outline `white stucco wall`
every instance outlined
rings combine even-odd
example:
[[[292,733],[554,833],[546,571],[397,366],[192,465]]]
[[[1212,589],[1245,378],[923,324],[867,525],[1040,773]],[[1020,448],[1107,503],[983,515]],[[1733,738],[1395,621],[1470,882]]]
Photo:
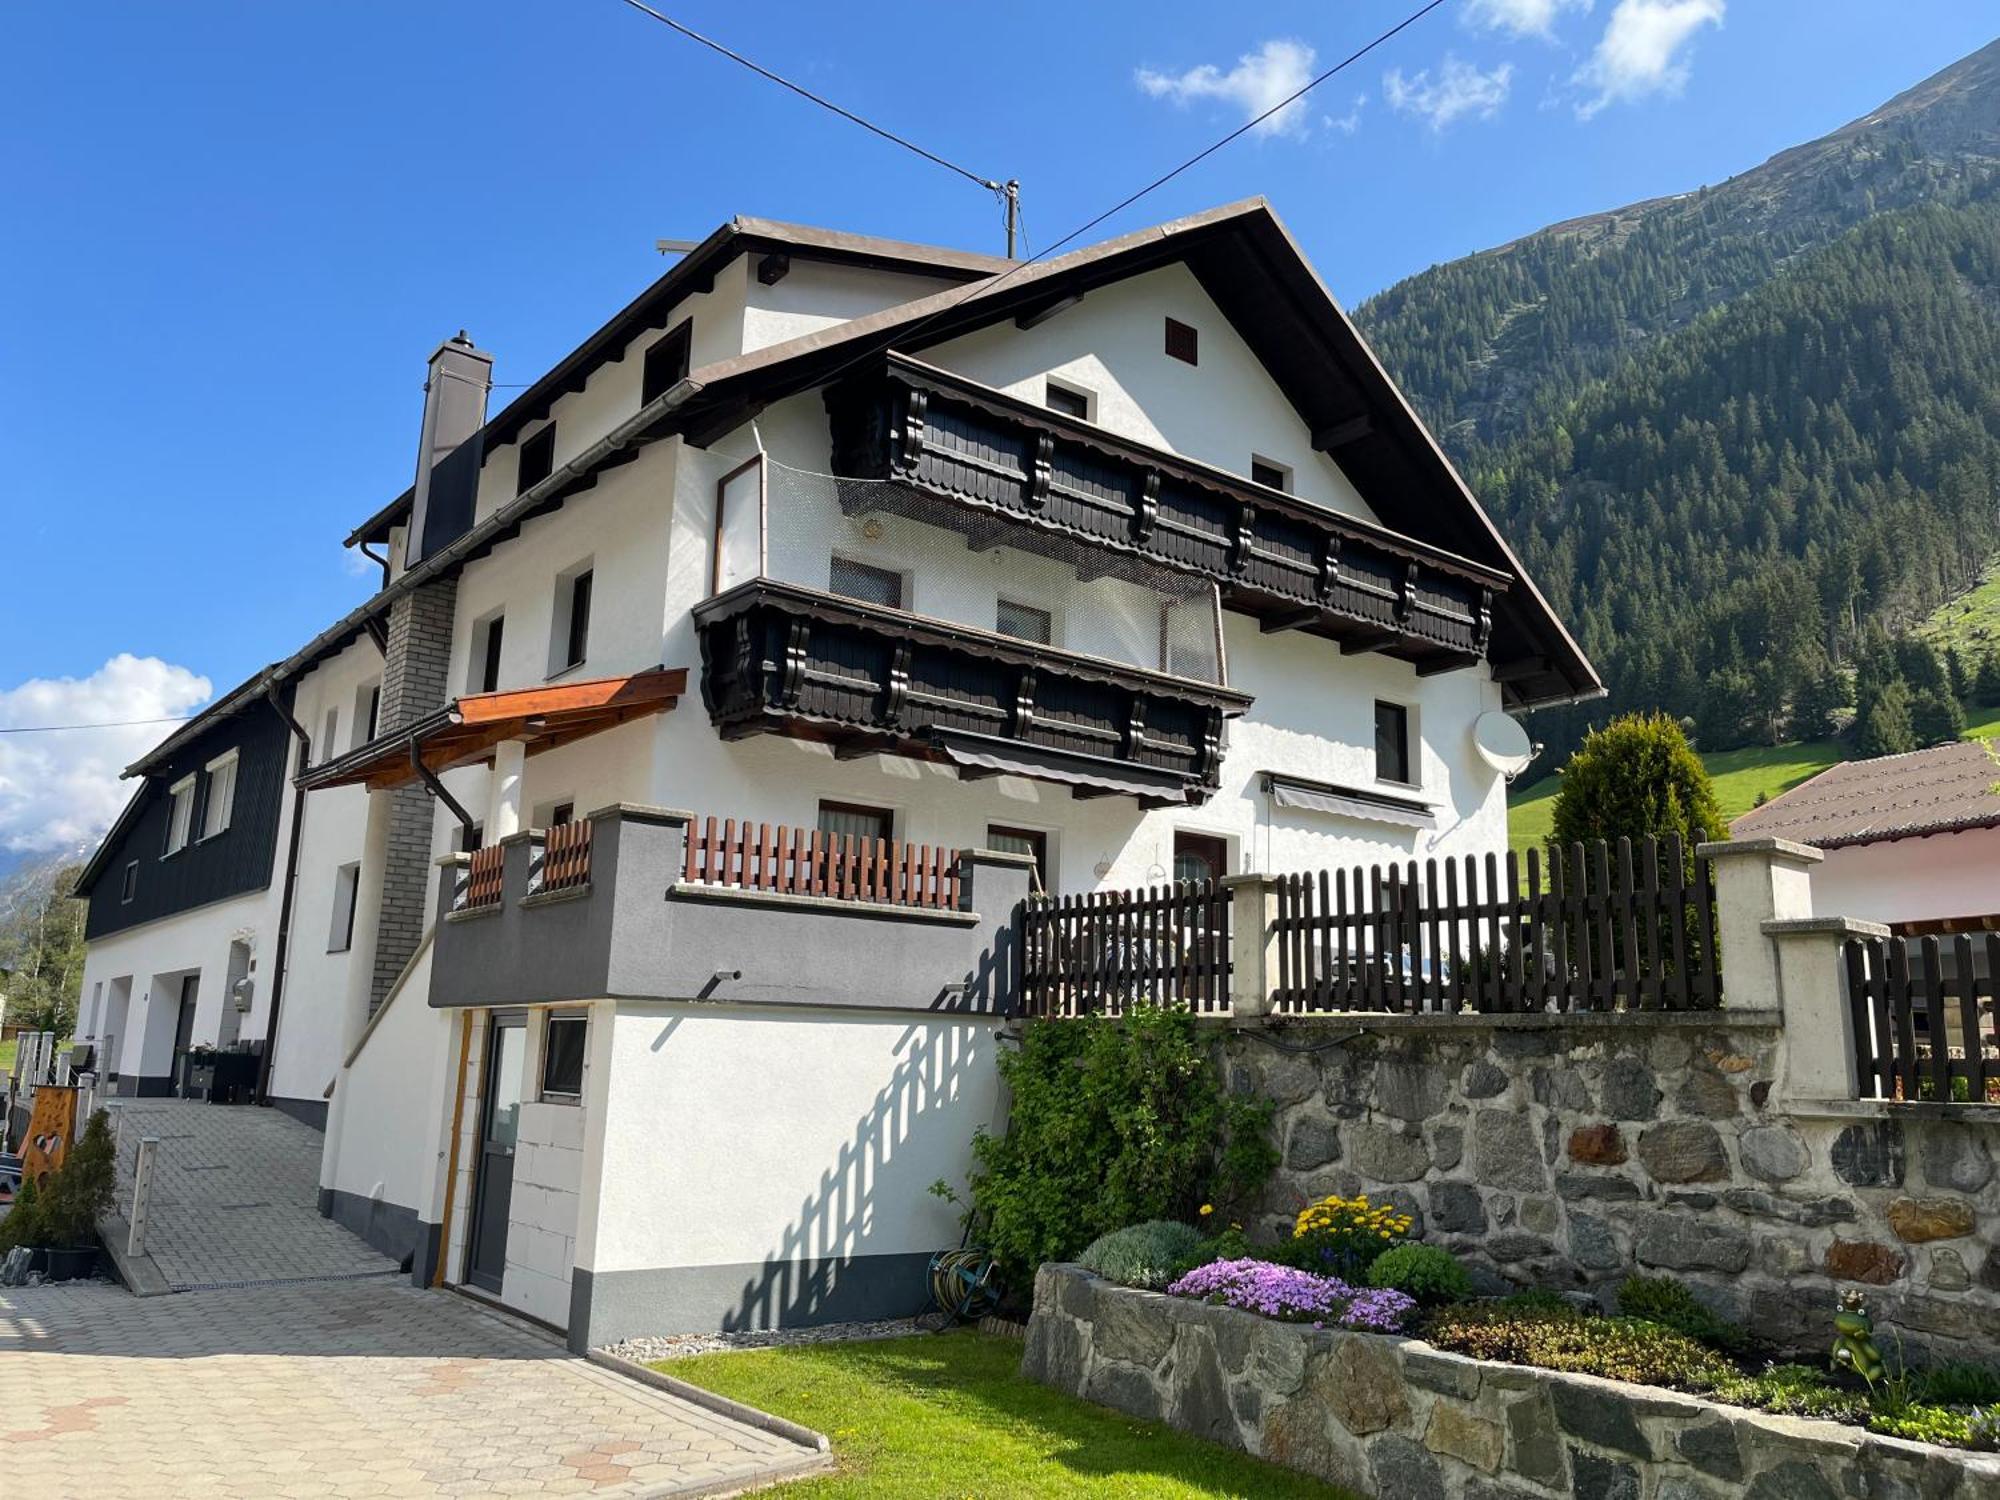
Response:
[[[963,1188],[973,1132],[1001,1122],[994,1025],[897,1015],[620,1003],[608,1048],[609,1088],[589,1180],[597,1187],[597,1207],[575,1246],[577,1262],[598,1273],[666,1267],[752,1267],[809,1260],[933,1252],[959,1242],[956,1211],[926,1191],[940,1177]]]
[[[1893,923],[2000,915],[2000,829],[1987,829],[1834,849],[1810,873],[1815,913]]]

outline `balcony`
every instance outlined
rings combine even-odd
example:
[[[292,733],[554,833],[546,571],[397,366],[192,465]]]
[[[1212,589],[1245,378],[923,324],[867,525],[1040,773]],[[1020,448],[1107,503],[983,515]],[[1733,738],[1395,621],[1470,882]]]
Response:
[[[891,354],[877,371],[827,391],[834,473],[855,480],[894,481],[869,486],[868,505],[933,519],[940,499],[957,509],[969,540],[1002,525],[1008,546],[1032,547],[1020,534],[1036,534],[1214,581],[1225,608],[1259,618],[1266,632],[1297,628],[1338,641],[1344,652],[1379,651],[1415,663],[1420,672],[1454,670],[1486,659],[1496,598],[1514,582],[1509,574],[1160,449],[1150,448],[913,360]]]
[[[711,718],[726,739],[770,732],[830,744],[842,758],[887,752],[955,765],[962,780],[1011,773],[1068,785],[1075,797],[1130,796],[1149,807],[1202,802],[1217,786],[1225,718],[1249,707],[1250,697],[1225,687],[879,606],[762,576],[721,592],[694,610],[702,651],[702,692]]]
[[[1000,1014],[1014,1001],[1013,913],[1028,893],[1031,861],[1022,856],[846,839],[746,822],[699,828],[691,814],[615,805],[563,828],[524,831],[475,854],[441,858],[430,1005],[445,1008],[627,998]]]

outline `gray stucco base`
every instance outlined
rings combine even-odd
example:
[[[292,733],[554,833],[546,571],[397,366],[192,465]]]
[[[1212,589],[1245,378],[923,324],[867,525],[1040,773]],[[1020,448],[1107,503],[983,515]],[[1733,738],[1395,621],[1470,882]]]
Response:
[[[113,1096],[119,1098],[155,1098],[172,1097],[175,1079],[170,1075],[120,1075],[113,1086]]]
[[[825,1323],[913,1316],[929,1306],[928,1252],[915,1252],[853,1258],[592,1272],[580,1267],[572,1270],[569,1345],[577,1353],[632,1338],[677,1333],[815,1326]]]
[[[412,1284],[420,1288],[430,1287],[442,1247],[442,1225],[418,1220],[419,1237],[409,1274]]]
[[[310,1125],[322,1135],[326,1135],[326,1112],[331,1107],[325,1099],[281,1099],[275,1093],[271,1097],[271,1107],[281,1114],[289,1115],[303,1125]]]
[[[336,1189],[321,1187],[318,1194],[319,1213],[356,1234],[372,1247],[399,1261],[411,1256],[413,1274],[421,1262],[418,1254],[428,1242],[435,1252],[435,1230],[428,1236],[415,1210]]]

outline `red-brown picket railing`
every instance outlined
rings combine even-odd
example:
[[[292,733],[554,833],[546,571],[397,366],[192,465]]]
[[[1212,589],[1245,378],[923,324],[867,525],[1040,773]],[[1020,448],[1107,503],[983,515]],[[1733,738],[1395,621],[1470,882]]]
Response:
[[[1500,1012],[1706,1009],[1721,1003],[1713,883],[1709,861],[1688,861],[1679,837],[1573,845],[1544,867],[1540,850],[1517,856],[1430,860],[1278,877],[1277,956],[1272,1002],[1278,1012]]]
[[[1914,940],[1898,937],[1849,939],[1844,945],[1846,988],[1861,1098],[1908,1102],[2000,1103],[2000,932],[1951,937],[1948,950],[1935,936]]]
[[[1119,1014],[1133,1000],[1180,1004],[1206,1014],[1229,1008],[1231,902],[1213,879],[1131,891],[1106,891],[1058,897],[1033,897],[1022,906],[1018,930],[1022,1014],[1045,1018],[1091,1014]]]
[[[588,885],[591,879],[592,823],[587,819],[550,827],[542,836],[539,890],[548,891],[577,888]]]
[[[504,849],[496,844],[471,852],[460,910],[476,909],[499,904],[502,898],[504,869]]]
[[[959,905],[958,853],[939,846],[858,837],[759,823],[709,817],[690,825],[683,878],[688,882],[785,895],[807,896],[954,911]]]

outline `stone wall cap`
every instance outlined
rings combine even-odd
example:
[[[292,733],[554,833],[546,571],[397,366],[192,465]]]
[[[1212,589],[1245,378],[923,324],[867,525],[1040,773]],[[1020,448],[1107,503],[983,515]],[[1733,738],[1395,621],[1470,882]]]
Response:
[[[437,856],[432,863],[438,869],[470,867],[471,856],[468,852],[453,851]]]
[[[973,927],[983,919],[975,912],[750,889],[677,880],[666,892],[671,899],[784,909],[847,917],[949,926]]]
[[[1763,837],[1701,843],[1696,846],[1696,856],[1710,860],[1753,855],[1763,855],[1800,864],[1812,864],[1825,860],[1824,852],[1812,846],[1777,837]]]
[[[1777,1008],[1723,1007],[1711,1009],[1617,1011],[1606,1012],[1442,1013],[1324,1012],[1301,1015],[1283,1013],[1253,1016],[1197,1015],[1196,1023],[1236,1029],[1285,1030],[1296,1028],[1329,1027],[1345,1031],[1463,1031],[1510,1030],[1591,1031],[1649,1028],[1742,1029],[1779,1029],[1784,1025],[1783,1012]]]
[[[1033,869],[1037,862],[1034,856],[1029,854],[983,848],[968,848],[958,851],[958,857],[963,862],[1005,867]]]
[[[690,825],[698,821],[693,812],[659,806],[620,801],[608,804],[592,810],[584,816],[588,822],[606,818],[617,818],[628,821]]]
[[[1222,877],[1218,883],[1221,889],[1228,891],[1255,886],[1275,886],[1277,879],[1275,875],[1258,872],[1247,872]]]
[[[1785,1113],[1799,1118],[1844,1119],[1922,1119],[1960,1121],[2000,1128],[2000,1105],[1984,1104],[1840,1098],[1817,1099],[1793,1097],[1785,1101]]]
[[[1845,937],[1885,938],[1890,935],[1890,928],[1882,923],[1849,917],[1828,915],[1807,917],[1770,919],[1761,923],[1761,932],[1773,938],[1791,935],[1833,935]]]

